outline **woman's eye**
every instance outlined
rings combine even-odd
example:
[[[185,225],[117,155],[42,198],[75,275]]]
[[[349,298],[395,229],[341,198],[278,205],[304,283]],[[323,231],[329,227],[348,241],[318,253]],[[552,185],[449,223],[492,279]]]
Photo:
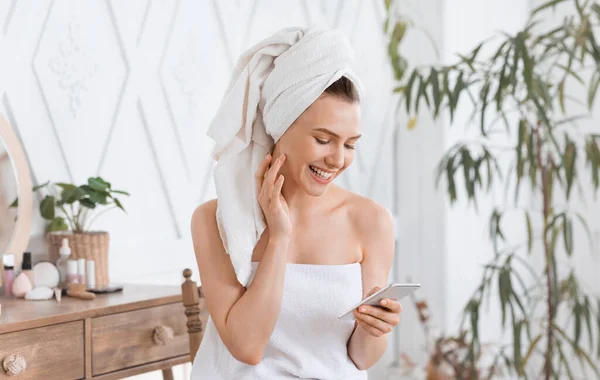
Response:
[[[315,139],[318,144],[325,145],[329,143],[329,141],[319,140],[321,139],[316,138]],[[350,149],[354,150],[355,148],[355,146],[353,145],[347,144],[344,146],[348,149]]]

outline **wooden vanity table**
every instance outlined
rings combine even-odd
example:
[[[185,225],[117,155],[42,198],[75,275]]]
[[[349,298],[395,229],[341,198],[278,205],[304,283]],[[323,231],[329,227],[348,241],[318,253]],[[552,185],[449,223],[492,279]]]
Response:
[[[0,319],[0,379],[33,379],[56,380],[81,379],[119,379],[151,371],[162,370],[164,379],[172,379],[171,367],[189,361],[189,340],[187,331],[185,310],[179,286],[126,285],[121,292],[99,295],[93,300],[83,300],[63,296],[61,304],[54,300],[40,301],[0,298],[2,309]],[[3,360],[10,355],[20,355],[26,363],[26,370],[15,376],[10,376],[2,367]]]

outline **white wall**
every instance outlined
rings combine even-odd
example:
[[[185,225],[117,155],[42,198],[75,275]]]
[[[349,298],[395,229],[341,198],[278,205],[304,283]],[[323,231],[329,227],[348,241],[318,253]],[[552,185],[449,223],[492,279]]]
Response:
[[[358,53],[356,67],[369,95],[363,109],[363,135],[354,165],[337,182],[348,189],[371,197],[394,210],[392,147],[399,143],[398,191],[399,253],[392,278],[404,281],[408,276],[426,285],[421,293],[431,301],[436,317],[443,321],[443,266],[437,265],[443,258],[443,203],[431,187],[435,154],[440,152],[443,136],[439,127],[424,118],[418,131],[407,132],[404,119],[396,119],[391,77],[382,30],[384,17],[383,0],[257,1],[176,0],[153,2],[146,0],[106,0],[74,1],[27,0],[0,2],[0,109],[16,129],[23,142],[36,184],[49,180],[81,183],[91,176],[100,175],[120,189],[131,191],[132,197],[123,201],[128,213],[106,213],[94,227],[111,231],[110,275],[113,282],[180,283],[182,268],[196,268],[188,230],[190,216],[196,205],[215,196],[211,175],[213,163],[208,154],[213,143],[203,134],[218,105],[236,58],[246,47],[284,26],[324,23],[346,32]],[[420,338],[412,305],[405,305],[405,317],[387,354],[371,372],[372,379],[380,377],[386,367],[397,355],[397,350],[417,351]],[[441,42],[441,0],[425,0],[412,5],[419,22]],[[409,36],[405,54],[425,62],[433,59],[423,36]],[[44,257],[46,252],[42,234],[44,224],[36,211],[30,248],[36,260]],[[395,126],[400,126],[398,135],[392,132]]]

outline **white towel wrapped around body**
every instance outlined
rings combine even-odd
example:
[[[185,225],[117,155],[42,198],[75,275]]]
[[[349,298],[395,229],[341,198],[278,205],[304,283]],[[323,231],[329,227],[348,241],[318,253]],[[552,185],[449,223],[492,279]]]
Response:
[[[251,258],[254,247],[266,227],[266,223],[256,193],[255,173],[266,155],[272,152],[273,146],[290,126],[324,91],[331,84],[344,75],[355,84],[360,98],[363,92],[361,83],[350,67],[354,58],[354,51],[348,40],[340,31],[333,29],[292,27],[283,29],[252,47],[239,58],[221,104],[206,133],[216,142],[211,156],[217,160],[214,176],[218,202],[217,211],[217,222],[221,239],[234,267],[238,281],[245,287],[251,274]]]

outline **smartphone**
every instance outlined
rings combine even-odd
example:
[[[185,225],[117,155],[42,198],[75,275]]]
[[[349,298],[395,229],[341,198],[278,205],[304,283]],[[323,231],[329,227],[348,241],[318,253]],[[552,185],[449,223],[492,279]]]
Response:
[[[383,298],[392,299],[398,301],[403,298],[418,290],[422,286],[419,284],[404,284],[392,283],[394,284],[389,284],[375,293],[369,296],[349,309],[337,318],[343,320],[355,320],[353,311],[363,304],[381,307],[380,302]]]
[[[102,294],[118,292],[123,290],[123,286],[121,285],[109,285],[109,286],[97,288],[90,288],[86,289],[86,291],[98,294]]]

